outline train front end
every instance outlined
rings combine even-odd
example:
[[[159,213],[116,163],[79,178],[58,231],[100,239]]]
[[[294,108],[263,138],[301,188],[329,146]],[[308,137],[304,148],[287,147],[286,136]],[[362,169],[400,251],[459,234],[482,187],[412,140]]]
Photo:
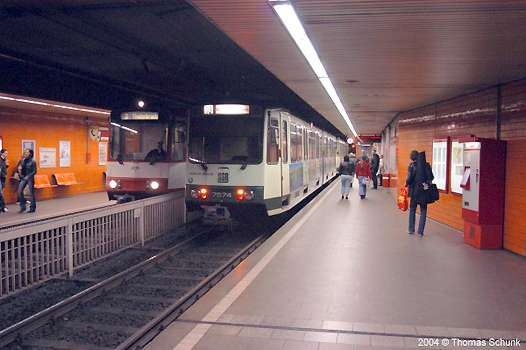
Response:
[[[205,209],[205,214],[212,208],[226,208],[234,217],[239,216],[246,217],[247,214],[266,215],[264,200],[264,180],[265,172],[263,160],[263,139],[264,117],[263,111],[260,107],[244,105],[206,105],[195,109],[190,117],[189,133],[186,190],[185,197],[188,211],[192,211]]]
[[[106,188],[109,199],[124,202],[150,197],[184,189],[184,178],[186,173],[185,150],[185,138],[186,116],[179,117],[162,115],[156,112],[140,111],[112,113],[107,169]]]

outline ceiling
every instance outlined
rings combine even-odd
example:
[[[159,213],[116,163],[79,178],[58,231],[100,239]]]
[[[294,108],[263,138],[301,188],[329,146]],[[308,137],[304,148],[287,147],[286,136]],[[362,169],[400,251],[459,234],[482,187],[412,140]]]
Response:
[[[129,108],[137,98],[146,98],[152,108],[173,107],[212,100],[241,99],[268,101],[284,105],[317,124],[350,136],[351,132],[266,0],[156,0],[118,0],[4,1],[0,5],[0,92],[15,93],[108,109]],[[360,135],[378,135],[398,113],[494,85],[526,77],[526,1],[480,0],[447,1],[443,0],[298,0],[292,2],[332,81],[355,128]]]

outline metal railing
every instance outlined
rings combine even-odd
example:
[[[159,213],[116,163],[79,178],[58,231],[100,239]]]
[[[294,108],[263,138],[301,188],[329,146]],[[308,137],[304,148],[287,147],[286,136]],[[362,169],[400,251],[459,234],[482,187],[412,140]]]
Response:
[[[19,227],[3,230],[0,236],[0,298],[15,293],[35,284],[40,283],[61,274],[68,274],[71,278],[75,269],[131,246],[144,243],[148,239],[167,232],[185,223],[186,217],[184,193],[175,193],[68,215],[41,221]]]

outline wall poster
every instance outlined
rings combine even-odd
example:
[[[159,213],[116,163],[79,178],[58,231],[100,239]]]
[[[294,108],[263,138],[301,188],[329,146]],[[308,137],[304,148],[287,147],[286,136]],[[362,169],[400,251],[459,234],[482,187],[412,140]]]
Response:
[[[99,142],[98,145],[98,164],[101,165],[105,165],[107,164],[108,150],[108,143],[106,142]]]
[[[59,152],[60,156],[59,157],[60,163],[60,167],[69,167],[71,166],[70,153],[70,141],[59,141]]]
[[[458,142],[458,140],[454,140],[456,141],[452,141],[451,152],[451,173],[450,175],[451,179],[451,183],[450,187],[452,193],[462,194],[462,189],[460,186],[464,174],[463,159],[463,143]]]
[[[433,142],[433,146],[432,169],[434,177],[433,182],[436,184],[438,189],[442,190],[447,191],[447,180],[448,158],[448,154],[449,138],[444,139],[435,139]]]
[[[56,148],[42,148],[42,146],[39,150],[39,167],[42,168],[55,168],[56,166]]]
[[[21,156],[23,156],[24,152],[26,149],[30,149],[34,151],[35,153],[34,155],[34,159],[36,159],[36,145],[35,140],[22,140],[22,149]]]

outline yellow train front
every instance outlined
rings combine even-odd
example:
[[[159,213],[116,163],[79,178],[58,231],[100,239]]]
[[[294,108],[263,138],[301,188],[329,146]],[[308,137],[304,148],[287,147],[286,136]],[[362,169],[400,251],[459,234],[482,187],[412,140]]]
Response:
[[[282,213],[293,207],[326,182],[336,176],[336,167],[343,155],[347,153],[347,147],[345,142],[280,108],[265,108],[253,105],[226,104],[200,106],[192,111],[189,128],[189,143],[185,200],[189,211],[212,207],[226,207],[235,215],[241,211],[270,216]]]

